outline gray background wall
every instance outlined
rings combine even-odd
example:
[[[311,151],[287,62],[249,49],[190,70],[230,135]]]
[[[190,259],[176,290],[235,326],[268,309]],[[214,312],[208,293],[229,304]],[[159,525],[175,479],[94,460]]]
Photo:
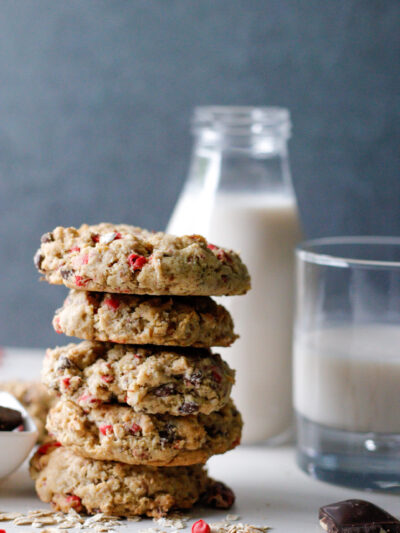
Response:
[[[108,0],[0,0],[0,343],[4,345],[43,346],[63,341],[51,331],[50,321],[54,310],[62,301],[65,289],[39,284],[31,260],[41,234],[57,225],[72,225],[103,220],[123,221],[157,229],[163,229],[186,175],[191,143],[188,124],[193,105],[212,104],[282,105],[291,108],[295,134],[290,146],[294,182],[307,235],[352,234],[400,234],[400,184],[398,172],[398,84],[400,3],[396,0]]]

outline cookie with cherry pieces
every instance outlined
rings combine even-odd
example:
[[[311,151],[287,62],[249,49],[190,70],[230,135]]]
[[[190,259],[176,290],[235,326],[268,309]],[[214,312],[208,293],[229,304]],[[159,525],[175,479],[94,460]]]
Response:
[[[41,245],[34,258],[35,265],[49,283],[56,284],[63,284],[70,288],[99,292],[155,295],[193,295],[216,296],[245,294],[250,288],[250,278],[247,269],[236,252],[209,243],[202,236],[192,235],[179,237],[160,232],[154,233],[137,227],[121,224],[101,223],[93,226],[84,224],[79,229],[59,227],[41,237]]]

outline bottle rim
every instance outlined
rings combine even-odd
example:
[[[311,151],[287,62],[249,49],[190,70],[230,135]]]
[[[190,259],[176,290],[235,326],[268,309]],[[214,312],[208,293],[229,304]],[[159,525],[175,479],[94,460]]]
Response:
[[[192,119],[192,129],[194,133],[199,133],[206,130],[221,134],[232,135],[264,135],[266,134],[288,138],[291,132],[291,126],[290,113],[287,108],[272,106],[255,107],[251,106],[199,106],[194,108]]]

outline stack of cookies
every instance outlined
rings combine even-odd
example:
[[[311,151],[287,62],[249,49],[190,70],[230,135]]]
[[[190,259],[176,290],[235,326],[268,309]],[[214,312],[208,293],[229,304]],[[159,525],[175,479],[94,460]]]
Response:
[[[231,317],[226,309],[212,300],[210,296],[244,294],[250,287],[250,279],[246,268],[236,253],[210,244],[199,235],[177,237],[125,225],[102,224],[94,226],[83,225],[80,229],[59,227],[42,237],[42,244],[35,257],[35,264],[49,283],[66,285],[71,290],[62,308],[57,311],[53,321],[54,330],[85,340],[47,351],[43,369],[43,383],[60,398],[48,415],[47,427],[54,440],[38,449],[30,464],[39,497],[59,509],[123,516],[137,515],[160,516],[173,509],[189,509],[205,492],[215,504],[229,505],[234,500],[222,484],[210,483],[203,465],[211,455],[224,453],[240,443],[242,420],[230,397],[235,372],[218,355],[211,352],[210,346],[229,346],[236,338]]]

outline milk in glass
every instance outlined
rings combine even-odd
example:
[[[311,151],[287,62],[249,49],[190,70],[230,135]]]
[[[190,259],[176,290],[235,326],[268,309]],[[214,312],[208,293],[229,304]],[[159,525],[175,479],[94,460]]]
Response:
[[[400,326],[387,324],[369,324],[354,326],[345,325],[319,329],[312,332],[301,332],[296,337],[295,348],[294,371],[296,378],[294,393],[294,400],[297,413],[313,422],[343,431],[385,433],[400,433]]]

